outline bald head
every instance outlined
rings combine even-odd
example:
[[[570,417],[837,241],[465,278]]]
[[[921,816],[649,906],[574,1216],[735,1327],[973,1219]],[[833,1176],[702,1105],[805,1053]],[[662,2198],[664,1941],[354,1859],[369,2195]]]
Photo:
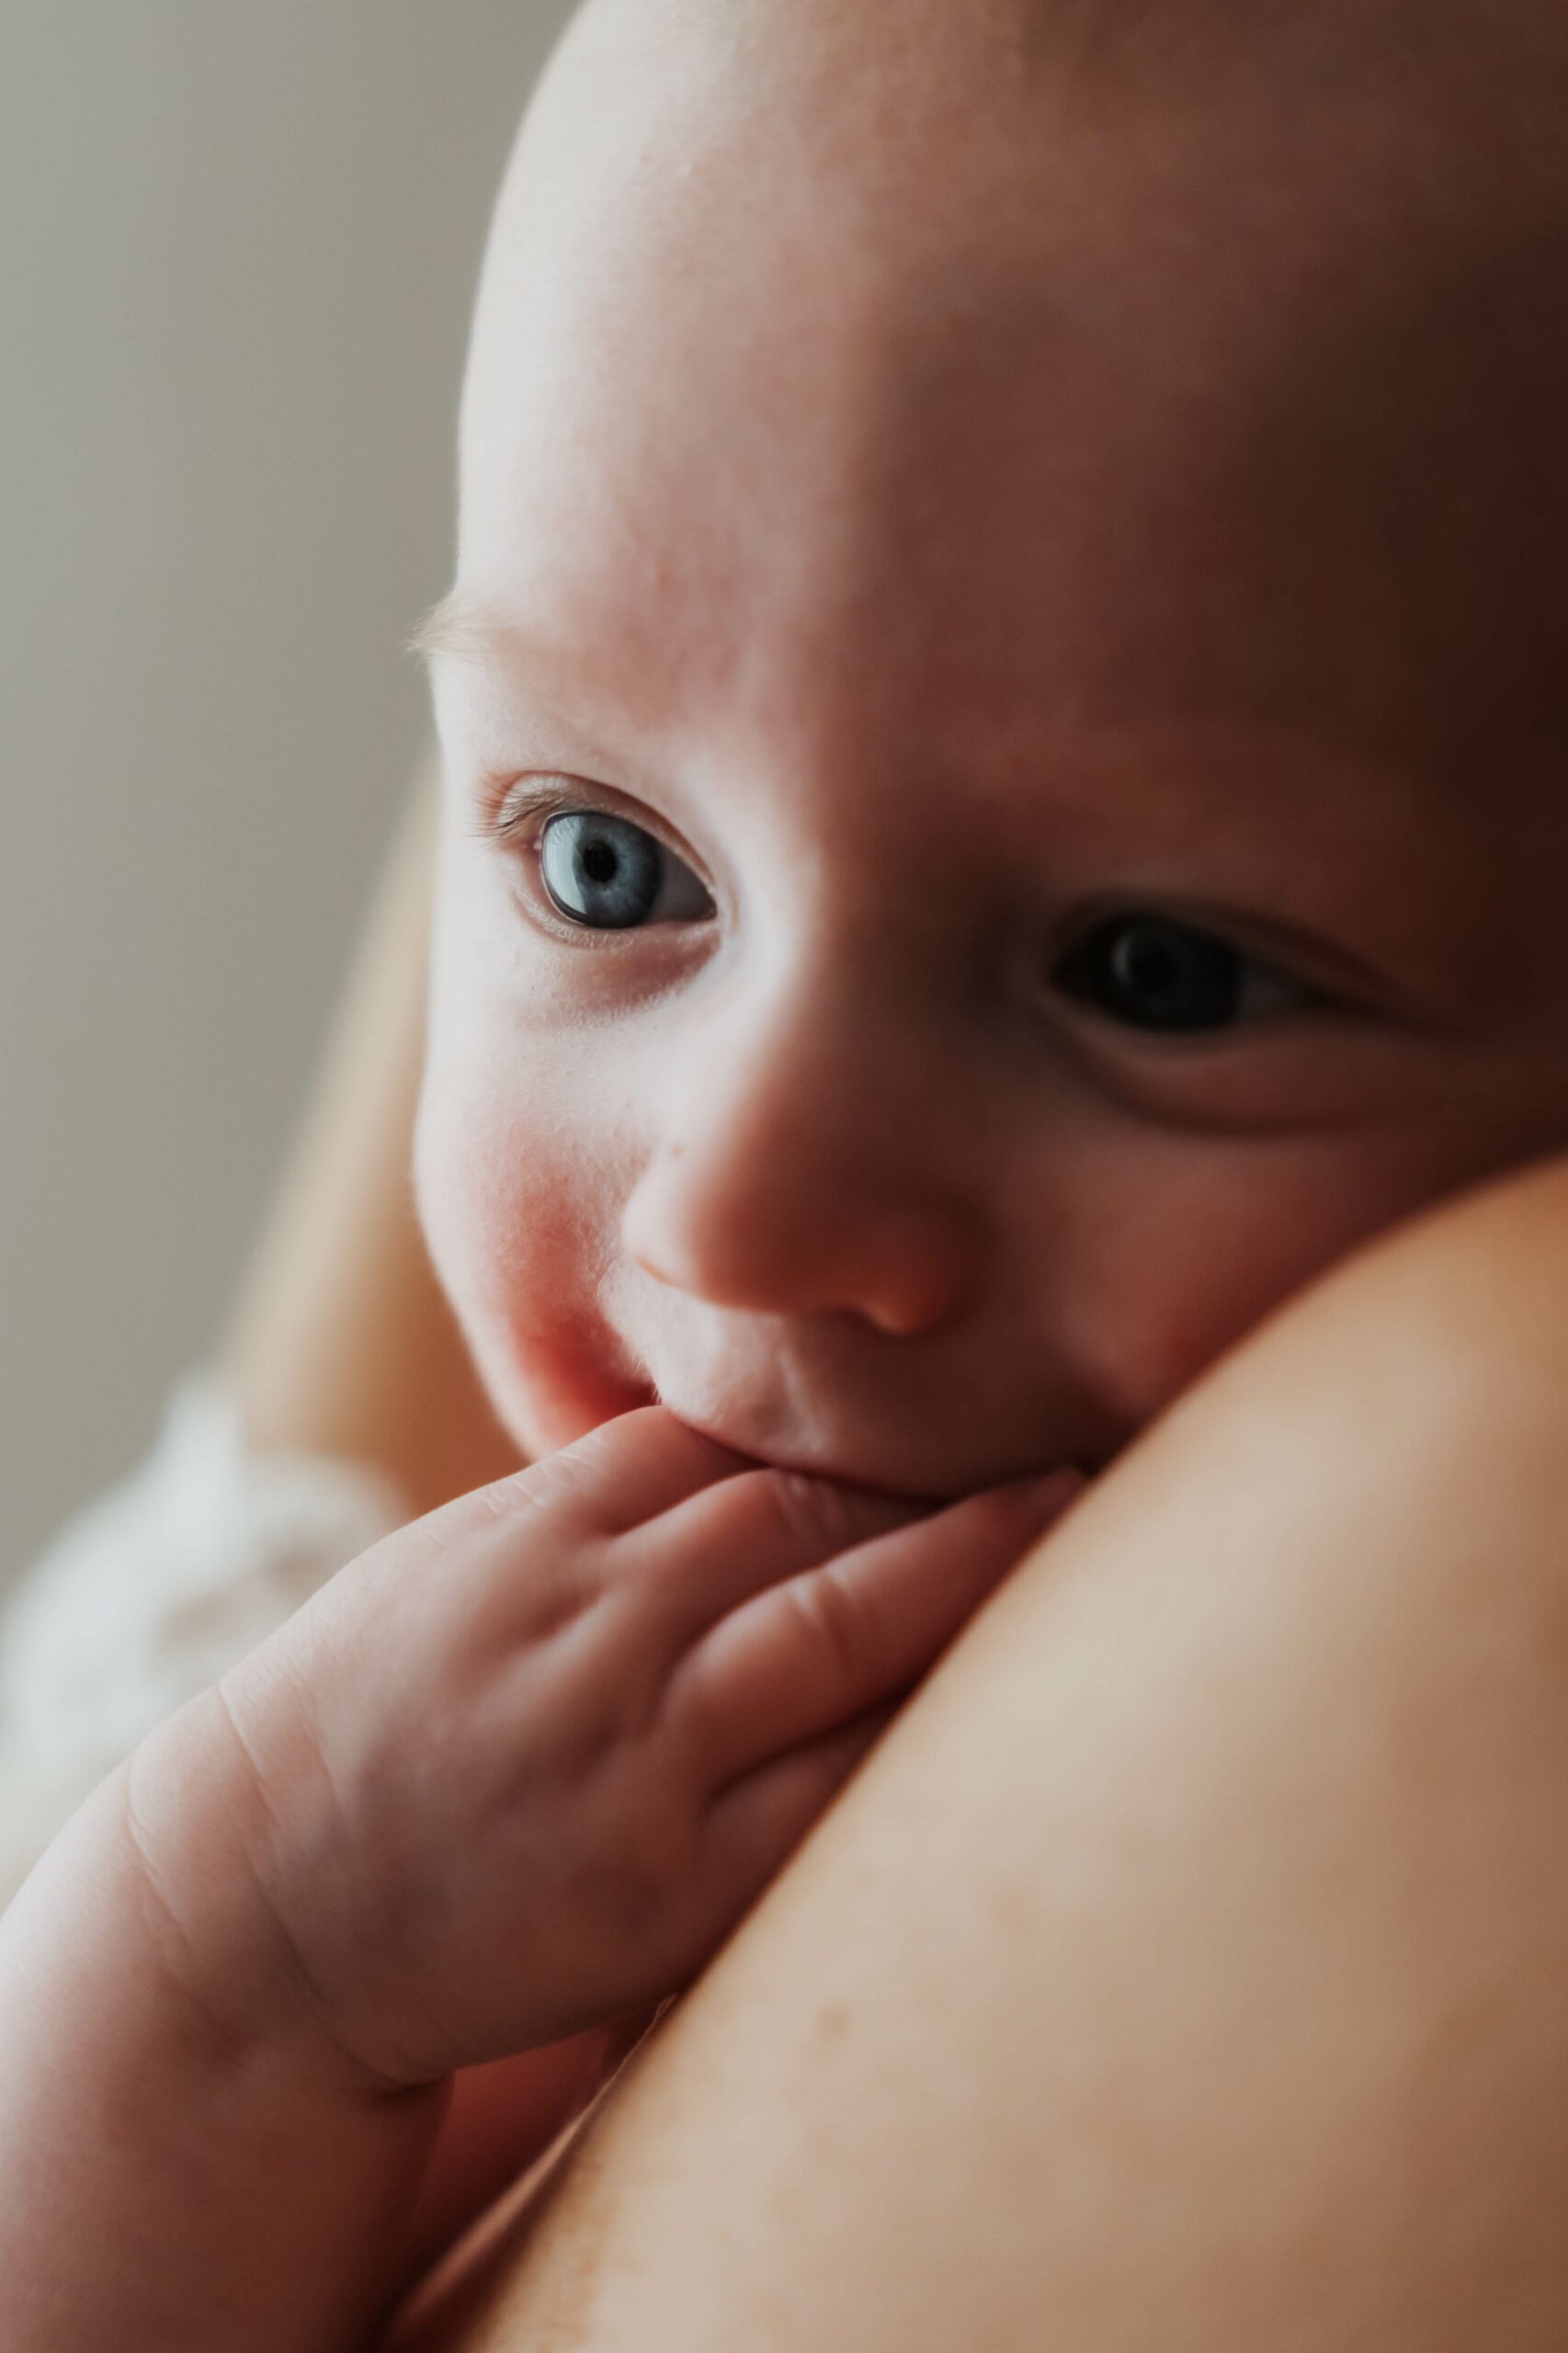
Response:
[[[1013,642],[1042,694],[1160,704],[1176,695],[1379,732],[1391,694],[1453,742],[1426,689],[1434,676],[1484,728],[1561,672],[1558,552],[1568,529],[1561,420],[1568,402],[1568,17],[1530,0],[592,0],[572,25],[525,126],[497,210],[465,397],[463,567],[505,583],[520,550],[553,541],[565,566],[608,563],[673,626],[673,576],[722,601],[734,631],[830,615],[835,643],[855,642],[859,692],[977,625],[994,631],[987,672]],[[1005,570],[1024,582],[1029,632],[994,585]],[[1118,650],[1106,656],[1094,614],[1115,602]],[[1148,560],[1156,530],[1174,551],[1164,569]],[[527,522],[497,492],[527,486]]]
[[[1201,99],[1269,107],[1281,131],[1334,109],[1403,99],[1414,113],[1441,111],[1457,147],[1500,138],[1517,165],[1520,140],[1545,157],[1562,147],[1560,107],[1568,63],[1568,21],[1551,0],[869,0],[849,8],[839,0],[588,0],[574,17],[555,60],[556,96],[571,85],[593,107],[618,85],[640,91],[652,115],[678,85],[701,94],[705,129],[720,134],[726,121],[765,134],[772,123],[821,164],[833,153],[871,177],[896,163],[928,183],[928,141],[935,134],[950,152],[960,131],[995,163],[1054,94],[1074,108],[1138,94],[1169,108]]]
[[[874,222],[888,236],[975,208],[997,227],[1009,192],[1034,221],[1052,199],[1051,165],[1063,145],[1101,134],[1120,140],[1135,198],[1139,146],[1157,145],[1160,127],[1186,127],[1192,144],[1253,167],[1231,190],[1239,213],[1254,203],[1281,211],[1307,171],[1460,222],[1496,207],[1526,210],[1560,202],[1567,176],[1568,15],[1550,0],[589,0],[572,20],[542,87],[513,171],[533,196],[572,162],[583,176],[628,183],[655,210],[712,198],[722,209],[771,209],[808,177],[833,192],[846,234]]]

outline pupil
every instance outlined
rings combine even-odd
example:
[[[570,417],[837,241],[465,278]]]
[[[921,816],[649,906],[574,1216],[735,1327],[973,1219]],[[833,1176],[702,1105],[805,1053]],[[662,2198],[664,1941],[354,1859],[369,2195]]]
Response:
[[[1128,935],[1120,960],[1131,991],[1158,999],[1172,994],[1182,977],[1181,961],[1169,943],[1135,933]]]
[[[1172,926],[1143,923],[1123,926],[1117,936],[1108,964],[1124,1017],[1147,1028],[1186,1030],[1222,1027],[1235,1017],[1239,995],[1239,965],[1234,951],[1219,940]]]
[[[589,843],[582,853],[581,862],[585,877],[594,883],[607,884],[614,880],[618,870],[619,861],[613,847],[601,838]]]
[[[1244,962],[1236,950],[1222,940],[1173,922],[1123,918],[1102,925],[1058,968],[1058,985],[1130,1028],[1150,1031],[1193,1033],[1233,1026],[1241,1015],[1244,985]]]

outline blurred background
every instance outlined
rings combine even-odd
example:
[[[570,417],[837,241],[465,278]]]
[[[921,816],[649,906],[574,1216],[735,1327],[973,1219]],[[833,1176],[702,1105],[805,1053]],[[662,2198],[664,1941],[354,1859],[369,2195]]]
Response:
[[[403,642],[449,578],[456,409],[466,324],[489,206],[525,96],[568,11],[565,0],[273,0],[265,9],[197,0],[7,0],[0,15],[0,1584],[66,1516],[147,1446],[172,1379],[211,1351],[302,1098],[374,869],[427,740],[423,688]]]

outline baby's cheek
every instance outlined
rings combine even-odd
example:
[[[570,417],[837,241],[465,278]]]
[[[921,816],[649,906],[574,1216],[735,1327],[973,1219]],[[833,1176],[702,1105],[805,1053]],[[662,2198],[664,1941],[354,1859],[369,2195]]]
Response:
[[[418,1211],[433,1260],[460,1313],[477,1304],[486,1287],[483,1279],[508,1232],[517,1227],[523,1204],[517,1198],[524,1183],[519,1156],[506,1150],[507,1122],[498,1106],[480,1107],[459,1086],[434,1071],[426,1076],[415,1133],[415,1176]]]
[[[649,1401],[649,1388],[619,1367],[596,1299],[605,1204],[597,1201],[571,1122],[544,1116],[536,1101],[526,1113],[491,1083],[469,1088],[458,1074],[432,1071],[426,1080],[416,1132],[415,1170],[419,1212],[433,1262],[497,1413],[515,1439],[530,1456],[553,1451],[614,1415]]]
[[[1442,1189],[1429,1171],[1359,1155],[1304,1149],[1206,1172],[1209,1181],[1184,1196],[1178,1216],[1145,1215],[1105,1227],[1076,1254],[1072,1309],[1074,1357],[1091,1371],[1091,1384],[1127,1434],[1142,1427],[1251,1329],[1336,1259]]]

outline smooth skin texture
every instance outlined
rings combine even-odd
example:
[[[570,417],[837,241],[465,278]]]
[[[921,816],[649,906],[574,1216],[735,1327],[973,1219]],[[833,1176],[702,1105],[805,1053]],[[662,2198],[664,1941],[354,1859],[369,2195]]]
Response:
[[[1194,6],[1094,17],[914,6],[649,7],[606,0],[566,43],[501,209],[465,397],[462,534],[456,596],[432,631],[448,795],[418,1176],[434,1255],[513,1441],[544,1453],[653,1404],[731,1449],[925,1503],[1069,1462],[1100,1470],[1256,1316],[1363,1233],[1568,1134],[1560,730],[1562,57],[1522,8],[1477,61],[1457,9],[1388,64],[1366,7],[1228,16]],[[315,2279],[363,2309],[362,2246],[406,2200],[436,2101],[415,2089],[408,2133],[374,2143],[362,2105],[304,2134],[308,2162],[282,2162],[323,2085],[306,2064],[280,2116],[265,2067],[240,2169],[201,2171],[210,2121],[178,2033],[120,2008],[83,2067],[112,2127],[148,2076],[189,2091],[160,2211],[191,2217],[210,2265],[235,2184],[281,2180],[290,2260],[210,2269],[256,2343],[331,2321],[304,2308]],[[119,2279],[85,2208],[61,2294]],[[473,1893],[439,1803],[420,1887]],[[1137,1939],[1142,1999],[1182,2020],[1181,1974],[1165,1999],[1153,1933]],[[1149,1752],[1174,1797],[1203,1798],[1178,1742]],[[57,2132],[42,2195],[81,2177]],[[131,1974],[131,2009],[162,1982],[150,1959]],[[1226,1586],[1204,1638],[1227,1652]],[[28,2131],[51,2114],[33,2075]]]
[[[1568,2338],[1568,1167],[1561,1163],[1429,1218],[1314,1288],[1203,1383],[1112,1470],[983,1610],[700,1983],[633,2057],[541,2193],[499,2222],[388,2342],[400,2353],[1555,2353]]]
[[[465,398],[459,579],[429,629],[447,793],[419,1183],[431,1248],[497,1408],[520,1446],[553,1444],[651,1397],[749,1452],[924,1494],[1065,1461],[1100,1469],[1267,1310],[1369,1232],[1568,1134],[1562,608],[1565,34],[1540,6],[1040,7],[598,5],[577,20],[529,119],[496,218]]]
[[[687,1983],[863,1755],[897,1701],[1067,1498],[1061,1477],[964,1499],[935,1513],[740,1459],[652,1407],[373,1546],[261,1648],[142,1745],[61,1836],[0,1922],[0,2005],[8,2043],[0,2082],[0,2256],[8,2353],[86,2346],[308,2349],[358,2342],[405,2280],[452,2071],[559,2041],[643,2008]]]
[[[1105,10],[1148,34],[1075,54],[1062,10],[597,2],[570,33],[519,143],[485,268],[464,408],[460,550],[455,596],[429,627],[446,791],[417,1176],[432,1254],[506,1427],[532,1453],[653,1398],[743,1451],[897,1490],[947,1495],[1065,1461],[1097,1469],[1261,1313],[1363,1235],[1455,1186],[1568,1139],[1567,799],[1561,787],[1564,477],[1567,38],[1532,6],[1478,14],[1381,8]]]

